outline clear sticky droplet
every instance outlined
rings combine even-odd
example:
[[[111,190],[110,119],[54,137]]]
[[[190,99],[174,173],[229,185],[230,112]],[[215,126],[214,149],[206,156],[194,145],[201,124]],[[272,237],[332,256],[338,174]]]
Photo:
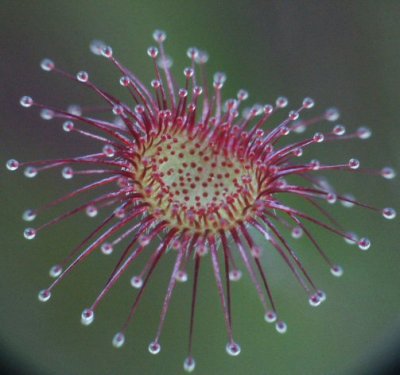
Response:
[[[336,108],[330,108],[325,111],[325,119],[328,121],[333,122],[338,120],[340,116],[340,113],[338,109]]]
[[[74,123],[71,121],[66,121],[64,122],[62,127],[65,132],[71,132],[74,128]]]
[[[353,158],[349,160],[348,164],[349,168],[354,170],[359,168],[360,167],[360,163],[359,160]]]
[[[33,228],[26,228],[23,233],[25,238],[29,240],[31,240],[35,238],[36,236],[36,230]]]
[[[40,64],[41,69],[45,71],[51,71],[55,68],[55,64],[54,63],[51,59],[46,58],[42,60]]]
[[[240,354],[241,350],[240,345],[234,342],[229,342],[226,346],[226,351],[228,355],[233,356],[237,356]]]
[[[333,204],[336,203],[337,199],[337,195],[333,193],[329,193],[326,195],[326,199],[329,204]]]
[[[37,168],[30,166],[25,168],[24,173],[25,177],[29,178],[33,178],[37,176],[38,173]]]
[[[28,209],[23,212],[22,217],[23,220],[28,222],[32,221],[36,218],[37,214],[35,210],[29,209]]]
[[[116,348],[120,348],[124,345],[125,341],[125,335],[123,333],[119,332],[115,334],[112,341],[112,345]]]
[[[175,277],[177,281],[182,283],[187,282],[188,278],[188,276],[186,272],[182,270],[178,270],[175,275]]]
[[[90,205],[86,207],[86,215],[91,218],[95,217],[98,213],[98,209],[94,205]]]
[[[45,290],[41,290],[38,294],[38,297],[39,301],[43,302],[47,302],[51,297],[51,292],[47,289],[43,289]]]
[[[315,103],[313,99],[308,97],[307,97],[303,99],[303,103],[302,104],[303,108],[308,109],[312,108],[313,106],[314,108]]]
[[[272,323],[276,321],[277,319],[277,315],[275,311],[267,311],[264,316],[264,320],[268,323]]]
[[[357,129],[357,134],[358,138],[365,140],[370,138],[372,134],[372,132],[369,128],[365,127],[361,127]]]
[[[183,365],[184,371],[188,372],[189,373],[194,371],[196,365],[195,361],[193,357],[187,357],[184,361]]]
[[[361,250],[365,251],[369,249],[371,245],[371,243],[369,239],[364,237],[365,238],[361,238],[358,242],[358,246],[360,249]]]
[[[81,323],[86,326],[91,324],[94,320],[94,311],[90,309],[84,309],[81,315]]]
[[[383,169],[382,167],[381,173],[382,177],[384,177],[386,179],[393,179],[396,175],[396,173],[394,169],[390,167],[384,167]]]
[[[347,244],[354,245],[357,243],[358,239],[358,235],[352,232],[348,232],[346,237],[344,237],[344,239]]]
[[[277,323],[276,321],[275,327],[277,332],[283,334],[287,332],[287,324],[283,321],[278,321]]]
[[[345,126],[338,124],[339,125],[335,125],[333,129],[332,133],[338,136],[341,136],[345,134],[346,133],[346,129]]]
[[[155,30],[153,33],[153,38],[157,43],[161,43],[165,41],[167,36],[165,31],[161,30]]]
[[[288,104],[289,102],[287,98],[282,96],[276,99],[276,106],[279,108],[285,108]]]
[[[89,74],[85,71],[81,71],[76,74],[77,81],[78,80],[80,82],[84,83],[88,82],[89,78]]]
[[[103,41],[97,40],[93,40],[90,44],[89,46],[92,53],[98,56],[102,55],[102,51],[106,46],[106,45]]]
[[[62,266],[57,264],[57,265],[52,266],[49,271],[49,273],[50,277],[55,278],[59,277],[61,274],[63,270]]]
[[[74,104],[72,104],[67,107],[67,112],[70,114],[77,116],[81,116],[82,114],[82,109],[80,105]]]
[[[349,199],[347,200],[342,200],[340,201],[343,207],[350,208],[354,207],[354,203],[352,202],[356,199],[355,198],[353,195],[349,194],[344,194],[342,198]],[[350,200],[351,201],[347,201],[349,200]]]
[[[143,285],[143,279],[141,277],[137,276],[133,276],[130,281],[131,284],[133,288],[140,289]]]
[[[53,110],[44,108],[40,112],[40,117],[45,120],[52,120],[54,118],[55,114],[55,112]]]
[[[242,272],[241,271],[236,269],[237,270],[231,270],[229,273],[229,277],[230,281],[238,281],[240,280],[242,276]]]
[[[333,265],[330,270],[331,274],[336,277],[341,277],[343,274],[343,268],[341,266],[337,265]]]
[[[321,301],[319,295],[316,293],[312,295],[309,298],[309,302],[310,306],[316,307],[320,305],[321,303]]]
[[[74,175],[74,172],[72,168],[70,167],[64,167],[61,172],[63,178],[66,179],[72,179]]]
[[[391,220],[395,218],[397,214],[395,210],[396,209],[390,208],[385,208],[382,210],[382,214],[385,219],[387,219]]]
[[[33,104],[33,99],[29,96],[25,96],[21,97],[20,101],[20,105],[23,107],[28,108],[32,106]]]
[[[154,341],[149,344],[148,349],[151,354],[155,355],[159,353],[161,349],[161,347],[159,343],[155,341]]]
[[[113,247],[111,243],[106,242],[101,245],[101,251],[104,255],[108,255],[112,254],[113,250]]]
[[[104,46],[101,51],[101,55],[107,58],[111,58],[113,54],[113,51],[111,47],[109,46]]]
[[[322,133],[318,132],[314,134],[313,139],[315,142],[320,143],[324,141],[324,135]]]
[[[291,234],[294,239],[298,239],[302,237],[303,233],[303,229],[300,227],[296,227],[292,229]]]
[[[11,171],[16,171],[19,167],[19,163],[18,161],[14,159],[11,159],[6,162],[6,168]]]
[[[106,145],[104,146],[102,152],[103,150],[104,155],[110,158],[115,156],[115,152],[116,152],[115,148],[111,145]]]
[[[318,295],[320,299],[320,303],[324,302],[324,300],[325,302],[327,297],[325,292],[321,290],[318,290],[317,292],[317,296]]]

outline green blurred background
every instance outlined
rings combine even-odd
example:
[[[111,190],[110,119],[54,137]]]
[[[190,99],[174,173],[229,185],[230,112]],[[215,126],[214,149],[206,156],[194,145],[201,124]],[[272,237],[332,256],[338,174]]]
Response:
[[[400,1],[390,1],[209,1],[1,1],[0,20],[0,104],[0,151],[2,163],[11,157],[28,160],[76,155],[98,149],[88,140],[63,133],[59,121],[44,122],[34,110],[25,110],[17,104],[21,95],[32,95],[36,100],[65,108],[70,103],[96,104],[96,98],[78,85],[40,71],[38,64],[43,57],[51,57],[61,67],[73,73],[86,68],[96,82],[122,96],[124,91],[118,83],[119,76],[106,60],[93,56],[88,49],[89,42],[97,37],[111,44],[117,56],[147,83],[154,77],[146,49],[152,43],[151,32],[158,27],[168,32],[167,51],[174,59],[174,71],[180,78],[183,67],[187,65],[186,48],[195,45],[210,53],[209,71],[224,70],[228,76],[225,95],[234,95],[239,88],[249,88],[252,102],[269,103],[279,95],[288,95],[294,108],[306,95],[317,100],[316,112],[334,104],[342,110],[342,122],[352,129],[365,124],[373,129],[373,138],[367,141],[322,145],[307,154],[306,158],[317,157],[324,161],[341,162],[357,156],[363,165],[378,168],[387,165],[399,168]],[[36,292],[49,284],[48,269],[65,255],[100,219],[91,220],[80,217],[40,234],[34,242],[28,242],[22,238],[23,223],[20,217],[24,209],[38,206],[79,185],[79,181],[61,180],[59,171],[40,175],[32,181],[23,177],[22,173],[10,174],[2,167],[0,174],[1,197],[0,342],[3,366],[14,374],[180,374],[186,353],[191,284],[177,285],[162,338],[162,351],[156,358],[147,353],[147,345],[153,339],[173,259],[169,256],[159,268],[128,332],[126,345],[119,351],[111,347],[111,338],[123,322],[135,293],[129,285],[129,278],[138,268],[129,272],[100,306],[95,323],[88,328],[79,323],[81,310],[90,304],[103,284],[116,259],[95,254],[56,289],[51,303],[39,304]],[[233,286],[234,328],[243,353],[234,359],[225,354],[226,333],[210,264],[205,266],[201,275],[194,348],[198,375],[207,374],[374,374],[387,372],[395,363],[400,347],[400,262],[398,221],[387,222],[378,215],[361,209],[345,209],[337,205],[331,209],[346,227],[371,238],[373,245],[370,252],[362,253],[333,236],[316,229],[318,239],[332,258],[344,267],[344,277],[335,280],[305,238],[295,243],[310,273],[328,296],[327,302],[317,309],[309,307],[306,297],[278,256],[267,248],[268,268],[274,294],[283,318],[288,324],[288,333],[282,336],[264,322],[257,295],[248,277]],[[399,209],[399,182],[372,176],[332,174],[332,180],[339,180],[338,192],[352,191],[356,197],[381,207],[392,206]]]

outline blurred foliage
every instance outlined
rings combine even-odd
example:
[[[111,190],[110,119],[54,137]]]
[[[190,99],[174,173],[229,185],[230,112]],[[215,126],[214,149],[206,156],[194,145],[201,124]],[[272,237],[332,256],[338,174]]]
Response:
[[[185,55],[187,47],[195,45],[210,53],[209,71],[224,70],[228,76],[225,93],[232,96],[241,87],[251,90],[251,102],[268,103],[284,93],[296,108],[304,96],[315,97],[320,111],[333,104],[341,109],[343,121],[351,130],[364,123],[372,128],[374,135],[370,141],[321,146],[306,156],[339,163],[353,156],[361,159],[362,164],[377,168],[385,165],[400,166],[398,119],[400,71],[400,48],[399,1],[278,1],[246,0],[234,2],[225,0],[213,1],[22,1],[1,0],[0,115],[0,152],[3,163],[11,157],[28,160],[79,154],[94,148],[90,141],[65,135],[57,121],[45,122],[31,110],[24,110],[18,104],[19,97],[28,93],[42,102],[64,107],[71,103],[93,104],[96,98],[70,82],[41,72],[37,63],[44,57],[50,57],[71,73],[86,68],[95,81],[116,93],[124,93],[117,83],[118,75],[106,61],[89,54],[88,43],[97,37],[111,44],[118,58],[148,83],[152,78],[152,68],[145,49],[152,44],[151,33],[156,27],[168,31],[167,50],[174,60],[174,72],[180,78],[188,61]],[[224,323],[210,266],[205,266],[201,275],[194,347],[198,374],[350,374],[381,373],[398,353],[400,337],[400,262],[398,221],[386,222],[378,215],[361,209],[335,207],[334,212],[343,225],[370,237],[373,243],[371,251],[364,254],[340,240],[317,229],[317,236],[330,256],[345,268],[342,279],[335,279],[305,239],[298,242],[297,247],[313,277],[328,296],[327,302],[317,309],[310,308],[305,296],[286,267],[269,248],[265,260],[281,315],[288,323],[288,334],[281,336],[264,323],[257,295],[248,277],[233,286],[234,328],[243,353],[235,359],[226,356]],[[77,218],[43,233],[33,243],[23,240],[20,214],[25,208],[39,205],[71,189],[76,182],[62,181],[56,173],[43,174],[33,181],[24,179],[21,173],[12,175],[1,169],[2,214],[0,218],[2,257],[0,264],[1,307],[0,348],[11,373],[34,374],[180,374],[186,352],[189,318],[191,285],[179,285],[174,295],[161,343],[164,347],[158,357],[147,354],[147,346],[153,337],[173,260],[167,257],[158,269],[129,332],[123,349],[114,351],[110,341],[127,314],[135,292],[128,286],[129,275],[125,275],[99,308],[95,324],[88,328],[79,324],[80,311],[94,299],[112,267],[110,258],[94,255],[56,289],[53,300],[45,305],[37,303],[37,291],[48,284],[47,269],[67,253],[95,224],[89,220]],[[386,182],[376,176],[340,176],[340,192],[352,191],[357,198],[375,205],[399,207],[399,182]]]

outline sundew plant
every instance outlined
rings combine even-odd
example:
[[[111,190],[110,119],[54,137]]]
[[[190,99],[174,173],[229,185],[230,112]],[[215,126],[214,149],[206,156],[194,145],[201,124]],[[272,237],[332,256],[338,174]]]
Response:
[[[370,249],[370,239],[348,231],[330,212],[329,206],[339,202],[345,207],[358,206],[392,220],[397,215],[393,208],[377,208],[358,201],[351,196],[339,194],[324,176],[333,171],[343,173],[366,173],[391,180],[396,174],[389,166],[380,170],[362,169],[357,159],[344,160],[341,164],[324,164],[315,159],[309,160],[306,155],[309,147],[322,148],[325,143],[363,140],[370,137],[371,131],[364,127],[348,133],[344,126],[337,123],[339,112],[333,107],[313,116],[308,115],[315,102],[307,97],[293,109],[287,112],[288,100],[279,96],[273,104],[244,106],[249,94],[241,88],[235,98],[224,98],[223,88],[226,77],[224,73],[215,73],[211,82],[206,71],[207,53],[196,48],[188,48],[189,63],[179,78],[171,73],[172,61],[163,49],[166,35],[163,31],[155,31],[153,37],[158,46],[148,48],[147,52],[154,67],[154,78],[148,87],[118,60],[111,47],[96,40],[89,46],[94,54],[102,56],[115,66],[120,84],[130,95],[131,101],[125,103],[93,82],[86,71],[71,74],[61,69],[49,58],[40,62],[43,71],[55,73],[86,87],[96,93],[100,103],[98,107],[89,108],[74,106],[64,110],[51,106],[24,95],[19,103],[25,108],[36,107],[44,120],[61,120],[65,132],[81,134],[99,145],[99,151],[93,154],[30,162],[7,161],[7,169],[14,171],[23,166],[25,176],[31,178],[50,169],[59,168],[65,180],[89,175],[91,181],[42,207],[25,210],[23,219],[30,222],[39,220],[56,206],[73,204],[74,199],[86,196],[86,203],[74,206],[59,216],[25,229],[24,237],[31,241],[44,230],[82,212],[91,217],[102,215],[102,221],[61,261],[49,270],[54,281],[39,293],[39,301],[47,302],[57,286],[94,252],[118,253],[118,260],[97,296],[82,312],[81,323],[89,326],[94,320],[96,310],[123,273],[135,271],[130,283],[136,289],[128,316],[111,341],[116,348],[122,347],[128,337],[128,328],[146,291],[150,279],[165,257],[173,257],[174,264],[166,289],[164,301],[160,301],[160,320],[153,339],[148,348],[151,354],[160,353],[163,326],[177,282],[191,281],[192,291],[188,321],[188,349],[183,368],[190,373],[195,367],[193,340],[199,277],[204,262],[211,262],[226,327],[227,337],[226,352],[236,357],[241,350],[232,330],[231,283],[238,281],[245,270],[264,309],[264,320],[274,325],[278,334],[286,333],[287,326],[273,297],[273,286],[269,282],[268,274],[273,271],[263,260],[263,252],[273,252],[282,259],[301,286],[311,306],[316,307],[326,300],[326,296],[307,271],[290,238],[307,237],[310,248],[323,260],[333,276],[340,277],[344,270],[328,256],[318,238],[318,227],[363,251]],[[295,197],[306,208],[300,209],[285,203],[285,196]],[[138,258],[146,259],[143,269],[138,271],[135,265]],[[276,121],[276,112],[287,113],[283,121]]]

